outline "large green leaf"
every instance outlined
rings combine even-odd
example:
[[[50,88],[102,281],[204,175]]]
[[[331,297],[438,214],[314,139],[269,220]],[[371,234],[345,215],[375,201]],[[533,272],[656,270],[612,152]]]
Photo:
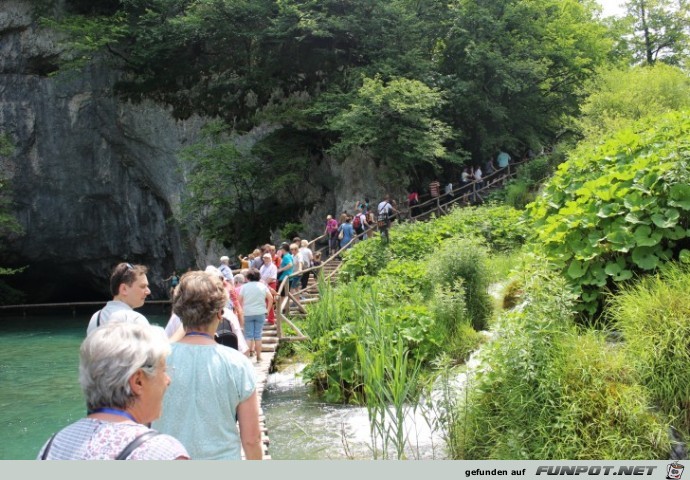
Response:
[[[641,247],[652,247],[658,244],[661,240],[663,236],[661,232],[657,231],[652,231],[651,227],[646,225],[639,225],[635,231],[634,235],[636,244]]]
[[[675,226],[678,222],[679,218],[679,214],[678,209],[672,208],[666,210],[662,213],[656,213],[652,214],[651,219],[656,226],[660,228],[671,228]]]
[[[683,183],[678,183],[671,186],[669,194],[670,198],[668,203],[669,205],[681,208],[685,210],[690,210],[690,185]]]
[[[635,264],[639,267],[644,270],[652,270],[658,267],[659,261],[659,257],[655,253],[655,249],[651,247],[642,246],[635,248],[632,252],[632,259]]]
[[[690,263],[690,250],[686,249],[682,249],[679,255],[679,260],[683,263]]]
[[[635,238],[629,230],[625,228],[621,228],[616,230],[611,231],[607,236],[606,234],[606,238],[612,245],[612,249],[616,251],[623,252],[628,252],[631,248],[635,246]]]
[[[584,276],[587,271],[588,267],[587,263],[577,260],[573,260],[570,264],[567,270],[567,275],[573,279],[577,279]]]
[[[646,212],[630,212],[625,216],[625,220],[629,223],[636,224],[644,224],[649,225],[651,222],[645,213]]]

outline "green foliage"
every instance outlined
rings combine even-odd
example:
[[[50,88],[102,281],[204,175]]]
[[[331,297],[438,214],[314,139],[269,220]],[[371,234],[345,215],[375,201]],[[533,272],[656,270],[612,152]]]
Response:
[[[443,332],[443,353],[452,362],[461,364],[468,360],[471,353],[476,350],[483,340],[483,336],[472,327],[472,322],[465,303],[466,293],[462,285],[462,279],[458,279],[450,288],[443,288],[439,287],[434,290],[434,295],[430,302],[431,311],[435,320],[436,328]]]
[[[690,387],[687,380],[690,376],[690,307],[687,300],[690,293],[690,273],[686,265],[668,264],[661,274],[645,278],[638,283],[625,288],[611,299],[610,311],[615,325],[622,332],[624,340],[623,347],[630,363],[640,375],[642,384],[647,387],[656,405],[670,416],[675,426],[686,436],[690,433]]]
[[[591,5],[573,0],[496,0],[489,2],[477,2],[473,0],[459,0],[452,3],[452,24],[438,53],[441,86],[449,92],[449,108],[445,111],[447,122],[463,133],[466,149],[471,151],[474,161],[479,162],[495,155],[499,148],[520,152],[549,143],[561,126],[564,117],[576,114],[581,91],[578,85],[593,75],[594,69],[604,61],[610,45],[602,25],[592,19]]]
[[[346,262],[342,265],[338,275],[340,281],[349,282],[359,277],[371,277],[376,276],[381,269],[388,263],[392,257],[392,250],[388,249],[384,243],[378,240],[370,239],[364,242],[359,242],[345,253]]]
[[[652,66],[612,69],[603,71],[588,87],[589,95],[582,106],[582,117],[578,119],[579,127],[586,136],[594,137],[618,130],[645,117],[656,117],[669,111],[680,110],[690,107],[690,80],[686,72],[678,68],[659,63]]]
[[[553,172],[560,161],[560,156],[556,154],[541,155],[520,166],[516,177],[508,181],[504,188],[491,192],[488,198],[491,201],[498,201],[518,210],[522,210],[530,203],[535,200],[541,185]]]
[[[187,193],[182,202],[182,224],[199,228],[205,237],[231,244],[242,250],[251,249],[267,240],[269,229],[280,226],[288,236],[283,238],[292,238],[304,228],[292,220],[297,218],[301,208],[294,199],[295,188],[301,181],[302,175],[308,168],[308,158],[294,153],[289,161],[285,161],[281,169],[275,169],[271,160],[284,160],[281,149],[274,150],[276,140],[270,136],[250,150],[236,146],[236,138],[229,126],[222,122],[215,121],[207,123],[200,141],[185,148],[180,154],[188,180]],[[281,139],[284,132],[276,135]]]
[[[453,237],[479,237],[490,252],[505,252],[518,248],[523,244],[529,233],[529,225],[522,220],[522,213],[510,207],[498,205],[490,205],[483,207],[472,207],[456,208],[448,215],[426,222],[402,223],[391,230],[391,244],[387,247],[377,239],[360,242],[347,252],[346,261],[341,268],[339,278],[349,282],[362,276],[374,276],[392,259],[420,260],[436,249],[440,243]]]
[[[492,300],[487,291],[489,286],[489,273],[486,266],[487,251],[476,239],[455,238],[445,242],[431,257],[428,263],[429,277],[437,289],[449,289],[456,288],[459,281],[461,282],[467,317],[475,330],[485,330],[492,312]]]
[[[533,184],[527,180],[523,179],[514,179],[507,183],[507,184],[503,190],[499,192],[500,198],[508,205],[518,210],[523,209],[536,198],[536,193],[533,189]]]
[[[646,390],[638,385],[626,357],[595,334],[579,335],[573,325],[573,297],[568,294],[563,279],[537,266],[522,272],[527,300],[523,309],[502,315],[497,325],[495,338],[482,349],[480,355],[481,369],[468,373],[469,390],[459,409],[459,416],[452,429],[456,449],[452,453],[453,458],[476,459],[542,459],[565,458],[574,459],[665,458],[669,444],[664,421],[652,413]]]
[[[461,209],[439,219],[396,226],[391,233],[391,243],[387,246],[377,239],[360,242],[346,254],[339,279],[348,279],[335,289],[321,285],[321,301],[308,309],[306,332],[312,339],[311,350],[314,360],[305,368],[304,377],[330,400],[360,402],[365,400],[361,390],[361,364],[352,358],[353,346],[358,343],[367,348],[370,336],[361,326],[371,318],[373,309],[382,329],[390,329],[389,335],[392,343],[401,342],[409,352],[408,357],[427,370],[444,351],[454,362],[463,363],[483,339],[472,327],[485,329],[492,310],[492,301],[487,292],[490,274],[485,263],[490,246],[504,251],[520,245],[525,235],[525,227],[518,222],[519,212],[506,207],[486,207]],[[473,240],[476,234],[482,240]]]
[[[617,283],[631,279],[635,274],[653,271],[665,262],[678,257],[687,244],[690,203],[688,160],[689,154],[684,142],[690,127],[690,111],[672,113],[637,124],[635,128],[624,129],[600,145],[584,145],[576,150],[545,187],[542,196],[527,208],[536,236],[535,248],[543,249],[552,264],[560,269],[580,297],[579,309],[591,316],[598,311],[604,288],[614,288]]]
[[[123,12],[115,12],[106,16],[95,16],[67,15],[58,20],[50,17],[41,17],[40,25],[60,31],[64,36],[63,46],[66,50],[60,67],[69,70],[81,69],[96,57],[101,55],[103,51],[113,45],[125,40],[129,32],[126,22],[126,17]],[[49,71],[40,72],[44,74],[55,74],[59,69],[57,65],[52,65]]]
[[[329,121],[329,128],[340,135],[339,140],[331,147],[330,152],[341,157],[348,156],[355,148],[369,151],[377,163],[385,166],[390,181],[399,180],[419,163],[426,162],[437,168],[437,159],[445,157],[446,150],[443,144],[451,135],[450,127],[432,116],[442,106],[442,95],[438,89],[429,87],[420,81],[401,78],[393,78],[386,83],[378,76],[374,78],[363,78],[363,84],[346,110],[340,112]]]
[[[593,20],[589,9],[574,0],[504,0],[479,4],[469,1],[444,2],[303,0],[138,0],[94,2],[71,0],[66,2],[70,14],[51,18],[50,25],[66,33],[62,61],[108,56],[124,72],[116,86],[117,92],[136,102],[147,97],[171,106],[174,116],[184,119],[194,114],[221,119],[238,132],[245,132],[265,121],[309,134],[299,138],[299,151],[316,147],[311,162],[318,162],[329,149],[342,153],[363,148],[375,160],[387,166],[385,182],[402,183],[404,176],[421,178],[439,165],[451,168],[472,153],[477,163],[500,146],[518,151],[544,144],[562,130],[562,119],[575,111],[582,85],[609,51],[601,25]],[[45,16],[58,8],[45,8]]]
[[[362,366],[356,354],[357,345],[374,348],[373,342],[383,334],[391,344],[400,344],[410,351],[409,358],[420,364],[427,363],[440,352],[442,345],[442,333],[435,328],[434,320],[426,307],[418,305],[396,305],[389,307],[380,306],[382,295],[370,287],[355,284],[339,287],[336,291],[321,298],[313,311],[310,307],[307,323],[307,332],[311,338],[312,361],[302,372],[304,379],[322,392],[327,402],[363,402],[365,398],[362,391]]]
[[[304,229],[304,225],[300,223],[288,222],[281,227],[281,238],[291,239],[299,235],[302,230]]]
[[[218,132],[218,125],[210,124],[202,141],[185,148],[180,154],[188,173],[188,193],[183,202],[184,224],[197,224],[207,238],[226,240],[239,240],[240,232],[246,233],[254,230],[250,227],[256,223],[255,207],[258,202],[256,196],[260,184],[262,164],[247,152],[240,151],[231,139]]]
[[[420,303],[431,295],[432,288],[432,284],[428,276],[425,264],[419,261],[393,259],[382,269],[378,273],[375,279],[370,282],[380,294],[380,302],[384,305],[396,305],[401,302]]]
[[[363,329],[363,334],[372,339],[366,346],[360,342],[357,347],[358,358],[362,367],[362,380],[371,431],[374,459],[378,458],[380,444],[382,457],[388,459],[390,446],[394,447],[397,459],[404,459],[408,435],[404,423],[410,412],[414,413],[418,392],[418,379],[421,366],[419,358],[411,362],[411,350],[400,341],[394,341],[394,332],[376,317],[376,309],[370,308]]]

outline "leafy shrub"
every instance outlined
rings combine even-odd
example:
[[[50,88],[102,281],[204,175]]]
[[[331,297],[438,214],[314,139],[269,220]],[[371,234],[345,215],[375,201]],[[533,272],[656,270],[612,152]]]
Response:
[[[445,285],[435,289],[431,304],[432,312],[439,328],[442,328],[450,337],[458,330],[459,326],[464,324],[470,325],[470,320],[465,302],[466,293],[464,288],[462,279],[458,279],[449,288]]]
[[[686,435],[690,433],[690,333],[690,269],[674,264],[669,264],[660,275],[645,278],[636,285],[624,288],[617,296],[613,297],[610,311],[617,326],[623,334],[625,351],[629,354],[629,360],[641,377],[643,383],[650,391],[655,402],[676,421],[678,426]]]
[[[686,140],[690,127],[690,111],[673,113],[638,124],[637,128],[620,131],[602,145],[584,145],[576,150],[546,185],[543,194],[527,209],[537,236],[535,244],[545,251],[549,261],[562,271],[581,298],[579,309],[592,315],[600,309],[603,289],[615,287],[616,283],[630,279],[634,274],[653,271],[663,263],[680,256],[688,245],[688,226],[690,218],[690,174],[687,163],[690,155]]]
[[[648,65],[603,71],[588,89],[592,92],[582,105],[582,116],[578,122],[581,130],[586,134],[595,135],[616,130],[646,116],[657,116],[669,111],[680,110],[690,107],[690,79],[683,69],[658,62],[654,65]]]
[[[516,178],[528,182],[533,185],[538,183],[544,180],[552,174],[555,166],[560,162],[560,157],[557,155],[541,155],[532,159],[528,162],[520,166]]]
[[[396,226],[391,230],[391,241],[388,246],[376,238],[361,242],[345,253],[345,260],[339,274],[339,279],[349,282],[363,276],[374,276],[392,259],[409,260],[420,260],[436,249],[441,242],[457,236],[476,236],[484,239],[486,247],[493,251],[509,251],[522,246],[529,233],[529,225],[521,219],[521,211],[505,206],[492,205],[488,206],[456,208],[448,215],[425,222],[404,223]]]
[[[470,374],[466,395],[451,433],[454,458],[477,459],[541,459],[568,458],[572,459],[663,458],[669,445],[664,422],[650,412],[647,391],[636,383],[636,378],[622,353],[610,348],[598,335],[590,334],[579,337],[573,323],[574,301],[563,279],[536,268],[523,273],[527,300],[522,311],[510,311],[499,318],[495,338],[479,352],[480,368]]]
[[[345,261],[339,270],[338,278],[346,283],[364,276],[375,276],[387,263],[392,257],[391,250],[386,248],[386,245],[377,238],[373,238],[358,243],[353,247],[344,253],[344,257]]]
[[[425,261],[400,260],[394,259],[387,264],[379,273],[375,279],[370,282],[379,294],[380,303],[383,305],[396,305],[401,302],[412,303],[421,303],[423,300],[431,295],[432,287],[431,281],[427,274],[427,266]]]
[[[516,177],[508,181],[504,188],[492,191],[489,195],[489,200],[500,202],[518,210],[523,210],[526,206],[535,199],[543,181],[549,177],[553,172],[555,168],[562,160],[560,153],[551,153],[553,154],[539,156],[520,166]]]
[[[535,184],[527,180],[518,178],[511,181],[504,187],[503,196],[505,203],[516,209],[524,209],[527,204],[533,201],[536,197],[536,193],[533,189]]]
[[[486,249],[475,239],[468,239],[458,238],[444,243],[431,257],[428,264],[429,277],[437,288],[453,288],[458,280],[462,280],[462,285],[465,295],[464,300],[467,316],[475,330],[481,330],[485,329],[492,312],[492,301],[487,291],[489,284],[489,273],[486,267]]]
[[[410,351],[409,358],[420,364],[427,364],[442,351],[444,332],[435,326],[434,318],[425,305],[412,305],[395,302],[389,307],[382,306],[382,295],[373,287],[356,283],[337,288],[333,296],[320,300],[319,305],[325,301],[338,304],[334,308],[338,313],[338,323],[332,323],[329,330],[319,329],[319,336],[311,339],[312,362],[302,371],[303,379],[324,394],[325,401],[334,402],[350,402],[359,403],[363,401],[361,365],[357,355],[357,345],[367,347],[373,338],[380,338],[383,334],[391,344],[401,343],[405,349]]]

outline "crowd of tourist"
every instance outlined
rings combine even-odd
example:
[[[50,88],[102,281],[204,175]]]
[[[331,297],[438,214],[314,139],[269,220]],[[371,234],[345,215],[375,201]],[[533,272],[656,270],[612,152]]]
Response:
[[[112,271],[110,282],[113,299],[91,317],[80,351],[79,379],[87,406],[87,416],[55,433],[41,448],[37,458],[45,460],[128,459],[150,460],[197,459],[240,459],[243,451],[246,459],[261,459],[263,455],[259,417],[256,373],[248,356],[242,353],[242,347],[261,352],[260,332],[273,299],[268,286],[260,282],[259,270],[251,268],[247,275],[249,282],[236,291],[231,270],[210,266],[204,271],[189,271],[180,277],[173,293],[173,313],[165,329],[150,324],[146,318],[133,310],[142,306],[150,293],[146,266],[120,263]],[[228,329],[235,335],[248,338],[232,348],[218,342],[216,335],[224,320],[230,320]],[[225,257],[220,266],[228,266]]]
[[[482,202],[484,200],[479,191],[485,186],[485,178],[494,173],[509,166],[512,161],[512,157],[507,152],[500,150],[496,156],[496,159],[489,159],[482,165],[472,165],[463,167],[456,184],[454,178],[449,179],[442,187],[441,182],[436,179],[430,182],[428,186],[429,197],[439,199],[443,197],[449,200],[457,195],[462,196],[461,200],[466,204],[474,204]],[[407,203],[409,208],[410,218],[413,219],[421,213],[419,209],[420,202],[419,195],[415,188],[408,194]],[[534,155],[530,149],[525,155],[523,159],[532,158]],[[471,185],[475,188],[464,188],[470,186]]]
[[[87,406],[87,416],[56,432],[40,449],[37,459],[240,459],[243,451],[246,459],[262,459],[262,452],[256,375],[251,358],[261,361],[263,328],[266,322],[275,323],[274,305],[291,291],[304,291],[321,262],[321,253],[312,251],[308,240],[296,237],[278,247],[268,244],[258,247],[246,256],[238,256],[240,269],[234,273],[228,256],[220,257],[218,266],[207,266],[205,270],[191,270],[180,277],[175,271],[167,279],[174,308],[165,329],[150,324],[145,316],[133,310],[142,306],[150,292],[146,267],[123,262],[113,269],[110,279],[111,300],[91,317],[80,350],[79,379]],[[352,215],[345,209],[337,219],[327,214],[324,233],[328,241],[329,256],[357,242],[366,240],[374,227],[386,238],[391,223],[400,213],[394,200],[387,196],[373,209],[367,197],[356,202]],[[510,165],[511,155],[502,151],[484,166],[464,167],[459,180],[459,187],[473,183],[481,186],[484,176]],[[411,219],[417,215],[420,202],[418,191],[414,190],[407,197]],[[441,197],[441,183],[436,179],[428,186],[431,197]],[[453,195],[458,191],[450,180],[444,187],[443,195]],[[290,279],[281,290],[280,285],[286,278]]]

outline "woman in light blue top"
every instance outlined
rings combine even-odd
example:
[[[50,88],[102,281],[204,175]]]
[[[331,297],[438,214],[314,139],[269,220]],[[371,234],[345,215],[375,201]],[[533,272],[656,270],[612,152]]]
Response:
[[[346,245],[351,241],[355,234],[354,229],[351,223],[351,218],[348,216],[345,222],[339,226],[338,231],[342,233],[343,235],[342,239],[340,239],[340,248],[342,248]]]
[[[262,459],[261,435],[259,421],[259,408],[256,391],[256,376],[252,365],[248,358],[236,350],[216,343],[213,336],[222,317],[228,296],[219,277],[200,271],[192,271],[182,276],[173,301],[173,312],[180,317],[185,330],[185,336],[178,342],[172,345],[172,352],[168,359],[168,364],[174,371],[175,381],[168,390],[164,399],[162,417],[152,425],[156,430],[176,436],[185,446],[193,459],[219,459],[224,460],[241,459],[241,447],[247,459]]]

